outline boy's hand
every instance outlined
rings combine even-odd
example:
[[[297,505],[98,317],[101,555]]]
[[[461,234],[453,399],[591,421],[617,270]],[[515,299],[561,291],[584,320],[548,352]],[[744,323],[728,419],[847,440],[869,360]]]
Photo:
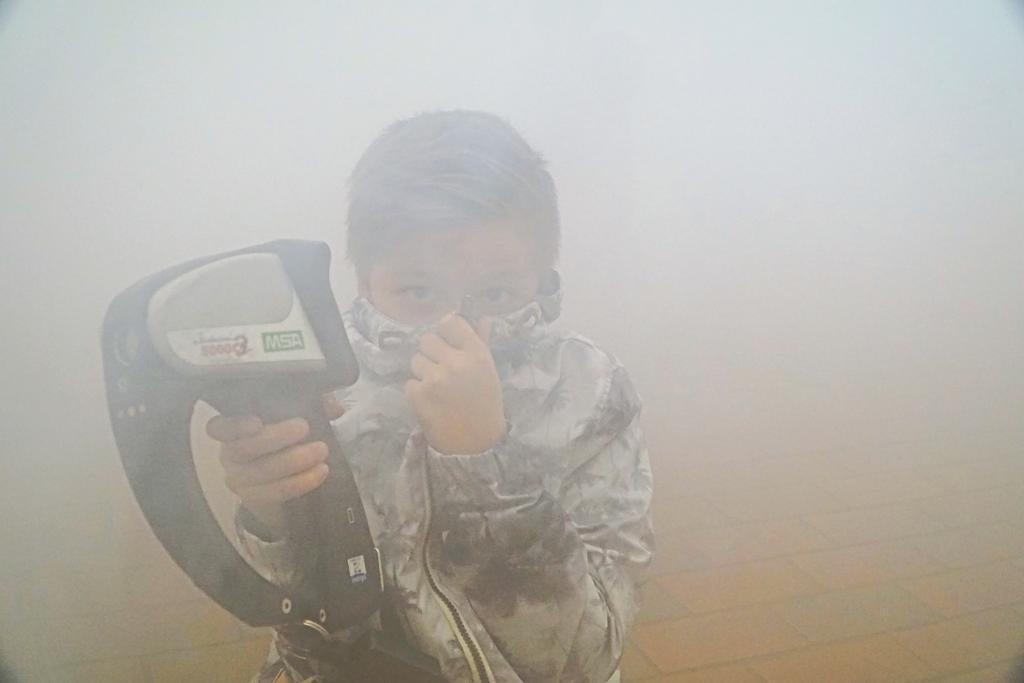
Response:
[[[286,528],[283,502],[301,496],[319,487],[327,477],[327,445],[322,441],[301,443],[309,434],[309,425],[305,419],[295,418],[266,426],[256,416],[223,417],[218,415],[209,421],[206,428],[209,436],[221,443],[220,460],[224,469],[226,486],[240,498],[243,505],[276,537],[284,536]],[[331,393],[323,398],[324,411],[329,420],[338,419],[345,411]]]
[[[500,380],[488,345],[490,320],[481,321],[479,335],[463,317],[451,313],[443,319],[434,332],[428,332],[421,337],[419,349],[411,361],[412,379],[406,383],[405,390],[431,446],[437,451],[447,454],[474,454],[483,452],[495,445],[505,436],[506,426]]]

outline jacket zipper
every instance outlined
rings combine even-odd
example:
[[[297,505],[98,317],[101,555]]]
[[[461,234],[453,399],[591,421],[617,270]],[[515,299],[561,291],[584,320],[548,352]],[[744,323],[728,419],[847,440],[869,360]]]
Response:
[[[428,548],[432,516],[432,493],[429,478],[429,472],[425,468],[424,475],[426,494],[426,516],[425,531],[422,555],[424,570],[430,588],[436,601],[441,608],[458,641],[470,667],[474,683],[496,683],[493,674],[479,644],[467,626],[457,607],[439,586],[434,577],[428,561]]]

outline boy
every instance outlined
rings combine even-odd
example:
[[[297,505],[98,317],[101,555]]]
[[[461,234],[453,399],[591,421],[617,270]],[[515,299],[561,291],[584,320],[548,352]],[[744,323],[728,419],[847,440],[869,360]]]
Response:
[[[344,319],[362,373],[357,383],[324,400],[339,442],[352,467],[383,562],[385,596],[408,643],[437,660],[447,681],[616,681],[618,661],[637,607],[638,585],[652,557],[651,474],[638,418],[640,403],[622,366],[586,339],[548,328],[559,312],[560,284],[553,269],[560,240],[555,186],[540,156],[505,122],[487,113],[455,111],[425,114],[393,124],[366,151],[350,179],[348,254],[357,271],[359,296]],[[210,435],[223,442],[221,457],[228,486],[241,498],[238,535],[251,563],[279,585],[293,582],[303,548],[291,546],[284,534],[282,503],[317,488],[327,475],[323,442],[300,444],[309,429],[301,418],[263,426],[257,418],[216,418],[207,425]],[[324,663],[303,660],[281,633],[258,681],[299,681],[315,672],[324,681],[345,679]],[[342,641],[357,637],[367,626],[334,635]]]

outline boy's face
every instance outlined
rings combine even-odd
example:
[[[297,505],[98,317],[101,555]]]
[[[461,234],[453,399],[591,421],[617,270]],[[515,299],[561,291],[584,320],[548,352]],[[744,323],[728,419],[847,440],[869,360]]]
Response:
[[[458,229],[409,238],[375,263],[359,280],[359,293],[384,314],[405,324],[424,325],[438,321],[447,313],[458,310],[465,296],[472,296],[477,312],[484,315],[500,315],[514,311],[529,303],[538,294],[541,278],[534,241],[524,236],[529,233],[505,222],[472,229]]]

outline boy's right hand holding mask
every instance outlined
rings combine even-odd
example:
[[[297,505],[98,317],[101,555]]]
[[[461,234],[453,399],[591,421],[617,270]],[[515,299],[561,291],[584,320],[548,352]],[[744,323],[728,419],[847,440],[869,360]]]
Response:
[[[406,383],[405,391],[431,446],[442,454],[479,454],[491,448],[504,438],[507,426],[504,410],[501,382],[488,344],[492,321],[486,318],[480,322],[479,332],[461,315],[453,313],[442,319],[433,332],[428,332],[421,337],[418,352],[412,357],[411,368],[413,378]]]
[[[317,489],[326,480],[328,447],[323,441],[302,443],[308,437],[309,426],[306,420],[298,417],[265,426],[260,418],[253,416],[224,417],[218,415],[209,421],[206,429],[209,436],[220,442],[220,461],[224,469],[226,486],[239,497],[244,507],[251,513],[277,538],[283,537],[286,529],[284,503]],[[324,411],[329,421],[341,417],[345,410],[331,393],[323,397]]]

